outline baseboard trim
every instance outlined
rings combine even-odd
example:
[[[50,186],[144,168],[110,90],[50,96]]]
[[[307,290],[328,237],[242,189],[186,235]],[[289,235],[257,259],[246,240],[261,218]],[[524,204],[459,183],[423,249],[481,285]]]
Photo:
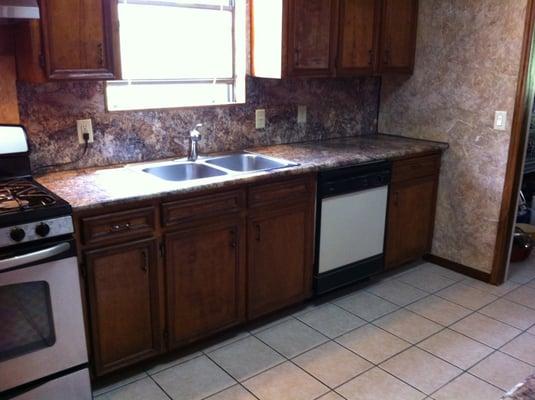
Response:
[[[491,278],[491,274],[484,272],[450,260],[431,254],[423,255],[423,259],[443,267],[465,275],[484,282],[489,283]]]

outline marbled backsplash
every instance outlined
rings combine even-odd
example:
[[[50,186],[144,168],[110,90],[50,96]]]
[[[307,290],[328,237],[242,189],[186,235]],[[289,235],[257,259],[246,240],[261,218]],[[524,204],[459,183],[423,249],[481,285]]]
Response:
[[[200,146],[201,153],[244,149],[253,146],[297,142],[307,140],[363,135],[376,133],[380,82],[379,78],[368,77],[345,79],[271,80],[254,78],[247,78],[247,104],[182,109],[108,112],[105,108],[105,82],[64,82],[41,84],[18,83],[18,88],[21,122],[28,128],[32,149],[32,162],[34,167],[68,161],[76,158],[82,148],[77,142],[76,119],[92,118],[95,141],[84,159],[68,169],[157,159],[186,155],[189,129],[197,123],[203,123],[203,137]],[[259,108],[266,108],[267,128],[262,130],[255,130],[255,110]],[[297,105],[307,105],[308,122],[304,125],[297,125]]]
[[[491,272],[507,159],[525,19],[526,0],[420,0],[415,72],[411,77],[383,77],[379,128],[380,132],[448,142],[451,148],[443,156],[433,247],[433,254],[482,271]],[[506,110],[509,116],[506,131],[493,130],[493,119],[495,110]]]

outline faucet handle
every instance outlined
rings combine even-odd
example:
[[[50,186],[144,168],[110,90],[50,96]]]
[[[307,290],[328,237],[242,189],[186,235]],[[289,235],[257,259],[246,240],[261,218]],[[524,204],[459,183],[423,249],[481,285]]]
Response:
[[[190,131],[190,137],[195,138],[200,138],[201,136],[201,135],[198,129],[199,129],[204,125],[200,123],[197,123],[194,128]]]

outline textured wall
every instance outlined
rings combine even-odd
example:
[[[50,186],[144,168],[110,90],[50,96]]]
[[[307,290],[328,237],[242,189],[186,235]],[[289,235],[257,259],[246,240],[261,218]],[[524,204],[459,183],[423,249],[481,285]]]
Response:
[[[379,124],[379,132],[450,142],[450,147],[444,157],[439,192],[436,226],[432,254],[487,272],[491,270],[506,164],[524,24],[526,0],[420,0],[420,7],[415,74],[409,78],[383,78]],[[509,111],[509,122],[506,131],[493,131],[493,117],[495,109]]]
[[[33,151],[32,159],[35,166],[72,160],[80,151],[76,134],[76,119],[93,118],[95,143],[91,147],[89,154],[77,166],[94,166],[186,155],[188,143],[188,132],[195,123],[204,123],[203,138],[200,144],[200,152],[235,150],[257,145],[285,143],[326,138],[376,133],[380,82],[378,78],[289,80],[283,81],[247,78],[247,104],[216,107],[203,107],[186,109],[109,112],[105,112],[104,84],[100,82],[50,83],[42,85],[18,84],[19,103],[22,123],[28,128]],[[266,108],[267,128],[263,130],[256,130],[254,124],[256,108]],[[297,104],[308,105],[308,120],[306,125],[296,125]]]

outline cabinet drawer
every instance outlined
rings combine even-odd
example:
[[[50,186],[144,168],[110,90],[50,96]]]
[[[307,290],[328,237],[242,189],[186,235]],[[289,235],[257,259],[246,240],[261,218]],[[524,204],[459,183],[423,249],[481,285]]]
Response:
[[[293,201],[307,199],[314,191],[314,182],[311,176],[307,176],[288,180],[254,186],[251,187],[249,191],[249,207],[258,207],[276,203]]]
[[[398,182],[428,176],[435,175],[438,173],[440,166],[440,155],[438,154],[427,156],[395,161],[392,168],[392,182]]]
[[[164,226],[168,226],[216,216],[241,211],[245,205],[245,192],[242,190],[213,194],[171,202],[164,203],[162,206],[162,222]]]
[[[82,228],[82,240],[87,245],[109,241],[115,241],[138,236],[151,234],[155,228],[154,207],[144,208],[113,213],[105,214],[94,217],[83,218],[81,222]]]

